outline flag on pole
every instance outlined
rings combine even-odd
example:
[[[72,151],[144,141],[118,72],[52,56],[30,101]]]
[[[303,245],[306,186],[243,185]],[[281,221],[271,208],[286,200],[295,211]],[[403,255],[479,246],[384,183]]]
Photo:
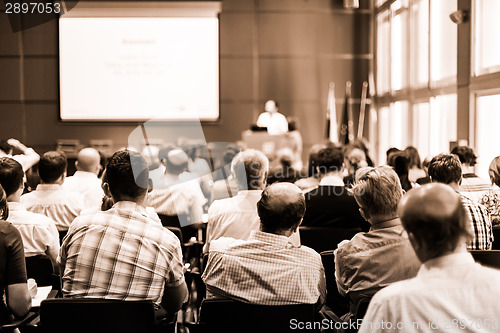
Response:
[[[326,116],[327,120],[326,129],[326,137],[330,142],[337,143],[338,141],[337,118],[336,114],[335,97],[335,86],[334,82],[329,82],[329,88],[327,104],[327,112]]]
[[[346,81],[345,99],[340,127],[340,135],[339,142],[344,145],[347,145],[353,138],[351,114],[350,106],[351,88],[351,81]]]

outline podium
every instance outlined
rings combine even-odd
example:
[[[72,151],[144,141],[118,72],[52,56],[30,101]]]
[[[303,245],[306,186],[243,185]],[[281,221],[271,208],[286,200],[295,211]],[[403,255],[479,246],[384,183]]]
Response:
[[[281,149],[286,148],[290,148],[294,153],[296,149],[295,144],[288,133],[279,135],[271,135],[266,132],[255,132],[247,130],[242,133],[242,140],[248,148],[258,150],[264,153],[268,158],[270,162],[271,167],[279,165],[279,161],[276,160],[276,153]]]

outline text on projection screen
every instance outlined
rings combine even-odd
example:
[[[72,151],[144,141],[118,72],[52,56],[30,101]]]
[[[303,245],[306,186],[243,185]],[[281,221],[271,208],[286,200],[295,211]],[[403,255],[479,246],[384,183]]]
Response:
[[[60,62],[61,120],[145,120],[154,118],[164,120],[216,120],[219,115],[218,50],[218,18],[155,18],[61,18],[60,23]]]

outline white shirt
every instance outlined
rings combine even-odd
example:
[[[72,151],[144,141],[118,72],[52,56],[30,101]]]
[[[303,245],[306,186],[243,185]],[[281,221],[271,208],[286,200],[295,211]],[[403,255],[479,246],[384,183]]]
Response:
[[[54,220],[56,226],[59,231],[66,231],[71,223],[80,213],[85,207],[85,202],[83,197],[81,194],[64,189],[61,185],[55,184],[39,184],[35,191],[21,196],[21,203],[29,211],[42,214]]]
[[[256,125],[260,127],[267,127],[268,134],[273,135],[277,135],[284,134],[288,132],[288,122],[285,116],[278,112],[270,113],[272,112],[264,112],[259,115]]]
[[[62,186],[64,189],[82,194],[85,200],[85,204],[86,208],[99,207],[101,203],[104,193],[101,187],[101,181],[95,173],[88,172],[82,171],[76,171],[74,175],[66,178]]]
[[[59,250],[59,235],[54,221],[44,215],[28,212],[22,204],[18,202],[8,202],[9,214],[7,221],[12,223],[19,231],[23,240],[25,256],[28,257],[45,254],[52,258],[54,262],[57,258]]]
[[[221,237],[230,237],[236,239],[247,240],[253,230],[260,230],[260,220],[257,210],[257,202],[261,199],[262,190],[243,190],[233,197],[214,201],[208,211],[208,222],[206,236],[206,243],[204,247],[204,253],[208,252],[210,247],[210,242]],[[298,229],[292,236],[288,240],[295,246],[300,246],[300,237]]]
[[[359,332],[380,332],[384,331],[399,332],[496,332],[500,331],[500,271],[495,269],[487,268],[475,263],[471,255],[465,251],[430,260],[423,264],[415,278],[394,283],[378,292],[371,301]],[[382,329],[382,320],[386,329]],[[392,329],[387,329],[388,325],[392,325]]]

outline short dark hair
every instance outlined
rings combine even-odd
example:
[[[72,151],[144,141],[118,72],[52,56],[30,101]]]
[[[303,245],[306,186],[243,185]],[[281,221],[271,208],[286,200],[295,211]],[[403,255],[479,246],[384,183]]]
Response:
[[[7,197],[8,197],[17,191],[23,185],[24,181],[24,172],[21,164],[15,160],[8,157],[4,157],[0,159],[0,184],[3,188],[5,192]]]
[[[67,160],[66,156],[64,152],[58,151],[48,151],[40,157],[39,166],[39,175],[42,182],[47,183],[52,183],[54,182],[65,173],[67,166]]]
[[[6,141],[8,140],[3,139],[1,140],[0,141],[0,150],[6,153],[7,154],[11,152],[12,146]]]
[[[469,223],[469,218],[466,210],[461,201],[462,200],[458,200],[458,204],[452,214],[448,216],[412,214],[404,215],[400,217],[404,228],[408,233],[412,233],[417,241],[424,244],[426,249],[429,253],[428,259],[436,258],[455,249],[462,236],[469,238],[471,236],[468,227]]]
[[[328,172],[335,171],[341,171],[344,160],[344,155],[341,148],[335,147],[329,147],[322,149],[318,152],[317,159],[317,165],[321,174],[324,174]]]
[[[7,220],[9,213],[7,203],[7,196],[2,186],[0,184],[0,219],[5,220]]]
[[[268,190],[272,185],[264,190],[261,195],[261,198],[257,204],[258,213],[263,231],[274,233],[297,227],[300,223],[305,213],[306,208],[305,199],[302,195],[298,200],[292,203],[285,203],[278,205],[270,203],[271,197]]]
[[[110,191],[115,201],[120,201],[123,195],[133,198],[137,198],[146,193],[148,189],[149,172],[147,163],[143,156],[138,152],[124,149],[116,152],[113,155],[109,160],[106,167],[106,176]]]
[[[472,166],[476,164],[477,157],[474,153],[473,149],[467,146],[458,146],[454,148],[453,148],[451,152],[451,154],[457,155],[459,159],[462,164],[466,164]]]
[[[459,183],[462,177],[462,173],[461,164],[459,159],[457,155],[451,154],[440,154],[432,158],[429,165],[428,170],[428,175],[431,177],[432,181],[447,184],[453,183],[454,182]]]
[[[417,149],[416,148],[412,146],[408,146],[405,150],[405,152],[408,156],[410,160],[409,167],[410,169],[415,166],[418,168],[422,168],[421,159]]]

